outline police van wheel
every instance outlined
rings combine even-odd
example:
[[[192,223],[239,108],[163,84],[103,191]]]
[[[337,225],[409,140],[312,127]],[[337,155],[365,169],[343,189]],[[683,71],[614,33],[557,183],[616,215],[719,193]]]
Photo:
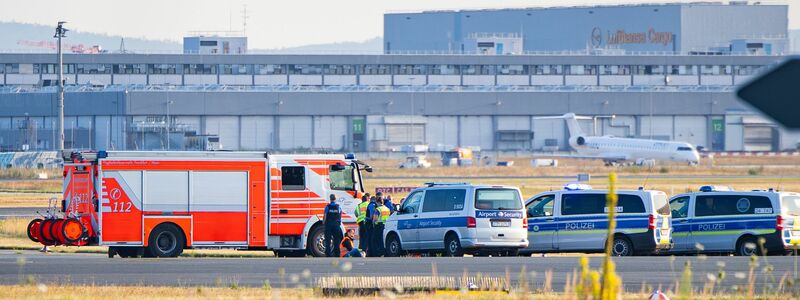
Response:
[[[460,242],[458,238],[455,234],[449,234],[445,240],[445,255],[451,257],[462,257],[464,254],[463,250],[461,247]]]
[[[634,251],[631,242],[627,238],[620,236],[616,236],[613,241],[612,245],[611,254],[613,256],[629,256],[633,255]]]
[[[307,239],[307,246],[308,254],[315,257],[326,257],[324,241],[324,226],[316,226],[311,230]]]
[[[738,241],[735,255],[740,256],[746,256],[761,255],[761,252],[758,246],[757,241],[754,237],[743,237]]]
[[[150,233],[148,246],[146,250],[151,257],[177,257],[183,252],[183,248],[185,243],[185,239],[180,229],[178,229],[174,224],[160,224]]]
[[[402,251],[401,243],[399,239],[396,234],[390,234],[388,238],[387,239],[385,248],[386,248],[385,256],[390,257],[399,257]]]

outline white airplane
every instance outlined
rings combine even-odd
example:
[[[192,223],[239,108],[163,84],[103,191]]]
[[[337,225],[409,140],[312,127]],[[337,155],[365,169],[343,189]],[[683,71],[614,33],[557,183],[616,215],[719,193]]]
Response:
[[[633,162],[640,165],[657,160],[667,160],[687,163],[695,166],[699,160],[699,155],[696,149],[691,144],[684,142],[664,141],[647,139],[623,138],[608,136],[586,136],[579,126],[578,119],[592,119],[588,117],[577,116],[573,113],[567,113],[562,116],[546,117],[538,117],[534,119],[565,119],[570,135],[569,144],[579,155],[567,157],[595,159],[602,159],[606,165],[612,165],[622,162]]]

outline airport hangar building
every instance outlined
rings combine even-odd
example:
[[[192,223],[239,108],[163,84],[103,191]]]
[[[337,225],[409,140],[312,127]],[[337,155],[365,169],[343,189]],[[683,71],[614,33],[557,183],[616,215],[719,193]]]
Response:
[[[433,149],[468,146],[489,150],[539,150],[568,149],[565,122],[534,118],[572,112],[597,118],[582,123],[585,132],[592,134],[683,140],[715,151],[780,150],[795,148],[799,137],[779,129],[749,111],[733,96],[734,85],[752,77],[758,70],[783,58],[778,56],[548,56],[523,55],[493,56],[475,55],[212,55],[66,54],[66,146],[99,149],[196,149],[217,138],[223,150],[276,150],[325,149],[355,151],[383,151],[410,144],[427,144]],[[5,149],[51,149],[56,117],[57,86],[39,86],[54,79],[55,54],[0,54],[0,64],[5,66],[0,85],[0,145]]]
[[[566,35],[536,40],[548,28],[520,27],[524,32],[510,32],[486,25],[467,28],[471,21],[489,17],[504,25],[510,17],[496,12],[520,14],[517,10],[485,11],[486,16],[459,11],[460,36],[475,47],[462,51],[470,54],[430,54],[445,51],[432,45],[395,50],[404,43],[395,39],[404,27],[409,38],[448,40],[453,34],[430,38],[417,33],[407,20],[441,13],[400,14],[402,24],[392,23],[393,14],[386,14],[386,54],[374,55],[150,54],[65,54],[66,98],[66,146],[76,148],[148,150],[164,149],[295,150],[389,151],[410,144],[425,144],[435,151],[459,146],[502,151],[545,151],[569,149],[564,121],[535,119],[570,112],[594,117],[581,123],[588,134],[687,141],[713,151],[775,151],[797,148],[800,135],[782,130],[746,109],[733,95],[736,86],[783,58],[788,19],[786,6],[696,4],[709,20],[723,21],[733,15],[751,25],[721,35],[703,31],[705,46],[689,42],[689,28],[703,29],[711,24],[690,22],[684,5],[658,5],[522,10],[520,16],[556,14]],[[0,149],[49,149],[53,146],[57,92],[54,54],[0,53]],[[572,33],[566,23],[583,20],[586,14],[606,17],[592,21],[588,33]],[[648,25],[665,21],[656,17],[624,17],[645,11],[668,14],[676,27]],[[664,45],[664,31],[671,32],[672,44]],[[539,49],[537,45],[563,43],[555,48]],[[611,33],[593,28],[621,28]],[[580,47],[573,40],[582,40],[584,50],[570,50]],[[590,45],[597,37],[600,30],[599,45]],[[432,33],[438,27],[428,23]]]

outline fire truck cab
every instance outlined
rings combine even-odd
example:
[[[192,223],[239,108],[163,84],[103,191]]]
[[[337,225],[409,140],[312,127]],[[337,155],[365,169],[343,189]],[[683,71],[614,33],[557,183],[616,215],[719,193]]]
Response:
[[[160,152],[100,151],[96,152],[65,152],[64,166],[63,223],[73,224],[70,230],[67,225],[55,225],[59,220],[41,220],[29,227],[29,234],[46,244],[89,245],[109,246],[109,255],[166,257],[179,256],[185,248],[218,247],[258,250],[273,250],[280,256],[298,256],[303,255],[324,256],[322,215],[330,194],[335,195],[343,210],[344,228],[356,227],[354,212],[364,189],[360,171],[371,171],[371,167],[357,160],[353,154],[311,154],[305,155],[283,154],[276,155],[260,152]]]

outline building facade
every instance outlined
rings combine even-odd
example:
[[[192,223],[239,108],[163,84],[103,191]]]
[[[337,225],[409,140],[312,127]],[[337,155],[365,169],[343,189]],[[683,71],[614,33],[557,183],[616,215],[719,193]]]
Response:
[[[213,33],[208,35],[197,35],[185,37],[183,39],[183,54],[243,54],[247,53],[247,38],[243,36],[225,36]]]
[[[479,42],[474,39],[474,35],[518,35],[526,52],[582,51],[587,49],[618,50],[629,52],[726,53],[731,51],[742,52],[762,52],[770,55],[788,52],[788,5],[762,5],[757,2],[752,6],[745,1],[731,1],[729,5],[715,2],[569,7],[500,9],[414,12],[410,13],[389,13],[384,15],[384,50],[388,53],[398,53],[420,51],[435,51],[457,53],[481,52]],[[752,47],[744,49],[732,49],[735,40],[747,40]],[[498,39],[499,44],[509,43]]]
[[[534,117],[558,115],[570,112],[595,118],[582,124],[586,133],[685,141],[716,151],[781,150],[796,148],[800,138],[758,117],[737,101],[733,93],[736,86],[783,58],[779,56],[587,55],[263,55],[69,54],[65,55],[66,99],[66,145],[71,148],[147,150],[151,149],[196,150],[204,149],[302,151],[306,150],[389,151],[411,144],[424,144],[437,151],[459,146],[501,151],[567,150],[568,135],[563,121],[539,120]],[[56,77],[55,54],[0,54],[0,148],[7,150],[52,149],[56,116],[57,87],[50,86]]]

